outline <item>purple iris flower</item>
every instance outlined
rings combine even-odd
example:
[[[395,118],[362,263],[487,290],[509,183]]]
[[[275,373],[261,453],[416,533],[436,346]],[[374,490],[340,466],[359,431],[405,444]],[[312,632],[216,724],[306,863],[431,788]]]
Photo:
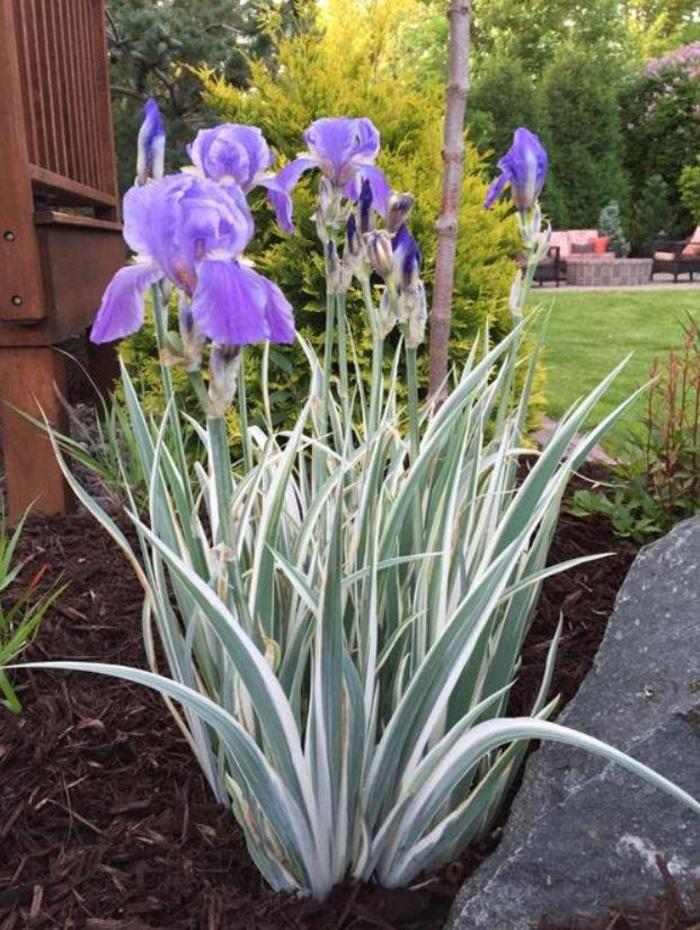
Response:
[[[165,130],[161,115],[156,101],[151,98],[146,103],[143,110],[143,121],[138,135],[137,152],[137,169],[136,184],[143,185],[149,180],[158,180],[162,178],[164,173],[165,143]]]
[[[226,345],[241,345],[264,340],[291,343],[295,334],[292,309],[276,285],[237,260],[252,237],[254,223],[242,190],[236,186],[225,188],[208,179],[182,172],[145,186],[130,188],[124,199],[124,238],[137,257],[136,263],[119,270],[108,286],[91,332],[92,341],[98,343],[113,341],[136,331],[143,322],[145,292],[148,286],[166,279],[179,288],[191,303],[192,319],[200,331],[211,340]]]
[[[373,208],[384,217],[386,213],[390,187],[382,171],[374,164],[379,151],[380,134],[369,118],[355,118],[337,117],[317,119],[305,132],[304,136],[308,149],[283,168],[277,177],[283,191],[288,195],[306,171],[315,168],[320,169],[336,188],[342,189],[346,196],[356,202],[360,199],[364,180],[368,183],[371,192]],[[277,195],[272,191],[269,199],[274,199]]]
[[[293,232],[291,198],[274,174],[269,171],[273,161],[273,155],[259,128],[247,125],[226,123],[210,129],[200,130],[188,150],[192,163],[208,178],[226,186],[236,183],[246,194],[258,185],[268,189],[268,198],[275,209],[279,225],[287,232]]]
[[[546,178],[548,166],[548,158],[546,150],[541,143],[539,137],[522,126],[515,131],[512,145],[508,152],[498,161],[498,166],[502,173],[490,186],[484,204],[485,208],[489,209],[501,194],[506,184],[510,184],[513,201],[519,211],[529,211],[539,196]]]

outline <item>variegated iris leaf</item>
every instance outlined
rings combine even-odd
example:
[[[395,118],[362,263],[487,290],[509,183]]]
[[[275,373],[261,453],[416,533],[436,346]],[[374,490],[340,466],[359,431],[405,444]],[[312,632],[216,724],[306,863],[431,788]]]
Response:
[[[125,413],[119,420],[122,447],[132,454],[120,464],[137,546],[63,466],[76,495],[122,548],[144,588],[143,628],[150,670],[81,662],[43,663],[54,667],[116,676],[157,690],[165,697],[218,800],[231,806],[257,866],[273,888],[323,897],[346,877],[404,886],[451,859],[488,829],[512,783],[529,739],[554,739],[601,755],[629,769],[700,813],[700,803],[661,776],[615,749],[550,721],[557,702],[547,700],[559,635],[554,637],[539,694],[528,718],[508,718],[508,698],[543,579],[582,560],[547,568],[547,556],[566,483],[607,429],[634,402],[632,397],[586,434],[586,419],[617,373],[617,369],[566,415],[522,482],[517,477],[536,350],[527,371],[519,372],[528,324],[519,324],[498,346],[475,349],[445,403],[422,410],[419,448],[409,455],[403,412],[397,396],[399,352],[371,417],[363,391],[336,403],[312,349],[303,344],[312,370],[312,394],[293,431],[279,432],[257,424],[250,429],[250,468],[231,461],[224,422],[212,416],[204,427],[181,418],[173,399],[160,422],[146,415],[127,371],[122,371]],[[187,426],[200,443],[198,462],[186,474],[177,463],[175,430]],[[136,470],[147,491],[147,506],[131,495]],[[158,641],[168,667],[157,668]],[[59,458],[62,440],[51,434]]]

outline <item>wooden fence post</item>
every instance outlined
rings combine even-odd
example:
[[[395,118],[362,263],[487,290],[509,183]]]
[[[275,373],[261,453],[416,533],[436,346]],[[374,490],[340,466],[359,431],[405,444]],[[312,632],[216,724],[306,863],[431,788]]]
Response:
[[[68,429],[67,417],[56,390],[64,397],[66,392],[65,359],[51,347],[17,348],[0,348],[0,427],[5,438],[4,445],[5,472],[8,490],[8,514],[10,523],[16,522],[30,505],[35,504],[38,511],[48,514],[65,512],[71,506],[72,498],[45,432],[32,424],[12,408],[16,408],[38,419],[45,415],[51,425],[63,433]]]

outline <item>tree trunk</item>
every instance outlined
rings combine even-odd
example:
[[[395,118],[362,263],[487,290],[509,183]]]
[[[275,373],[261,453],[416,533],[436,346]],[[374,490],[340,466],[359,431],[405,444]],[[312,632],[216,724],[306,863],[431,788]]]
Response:
[[[432,396],[439,390],[447,374],[453,285],[464,155],[464,124],[468,85],[471,0],[451,0],[448,15],[450,22],[449,61],[443,141],[444,170],[441,209],[437,224],[437,249],[433,298],[430,316],[430,363],[429,392]]]

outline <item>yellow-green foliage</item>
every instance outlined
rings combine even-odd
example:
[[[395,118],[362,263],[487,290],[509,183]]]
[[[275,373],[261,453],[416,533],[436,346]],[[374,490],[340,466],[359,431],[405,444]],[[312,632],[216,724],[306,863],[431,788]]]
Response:
[[[278,63],[273,73],[263,62],[253,62],[250,91],[234,88],[211,72],[202,72],[206,100],[221,119],[258,125],[283,160],[294,157],[303,146],[302,132],[313,120],[326,115],[369,116],[381,132],[382,150],[379,161],[394,189],[413,193],[417,201],[410,225],[424,252],[426,281],[432,281],[436,241],[434,226],[439,212],[442,168],[441,150],[444,89],[441,81],[422,78],[421,87],[416,84],[414,62],[403,40],[405,22],[415,31],[417,20],[429,14],[420,0],[329,0],[321,9],[316,29],[278,42]],[[460,221],[454,310],[459,336],[472,335],[487,315],[506,320],[505,300],[513,275],[512,257],[518,248],[514,221],[505,219],[502,208],[487,214],[481,207],[487,186],[478,154],[469,148]],[[305,260],[309,252],[318,250],[311,218],[313,179],[303,184],[295,198],[296,215],[301,236],[279,238],[265,254],[264,266],[284,284],[292,284],[291,294],[314,304],[322,292],[320,259],[312,272]]]
[[[278,39],[275,69],[258,60],[251,63],[251,87],[245,91],[229,85],[212,70],[200,71],[205,99],[219,120],[258,125],[278,156],[278,167],[303,149],[302,130],[322,115],[369,116],[381,132],[382,147],[379,162],[395,191],[411,191],[417,202],[409,224],[424,254],[424,275],[430,300],[436,245],[435,224],[440,207],[442,164],[441,156],[444,86],[439,76],[430,77],[427,68],[416,68],[414,35],[422,17],[431,15],[421,0],[329,0],[319,8],[315,26],[302,34]],[[473,147],[468,148],[460,214],[451,356],[457,362],[464,358],[476,333],[488,323],[493,339],[509,329],[507,298],[514,271],[513,257],[518,247],[516,224],[502,205],[487,213],[482,206],[487,186],[480,158]],[[319,346],[322,336],[325,310],[322,256],[311,217],[317,181],[312,174],[298,186],[294,195],[296,235],[280,234],[262,194],[250,197],[257,218],[257,233],[249,251],[258,269],[276,281],[294,306],[298,328]],[[280,392],[279,401],[297,409],[306,391],[305,365],[299,348],[280,350],[289,363],[290,374],[270,368]],[[349,300],[349,315],[361,362],[370,349],[359,300]],[[427,368],[427,348],[420,362],[424,384]]]

